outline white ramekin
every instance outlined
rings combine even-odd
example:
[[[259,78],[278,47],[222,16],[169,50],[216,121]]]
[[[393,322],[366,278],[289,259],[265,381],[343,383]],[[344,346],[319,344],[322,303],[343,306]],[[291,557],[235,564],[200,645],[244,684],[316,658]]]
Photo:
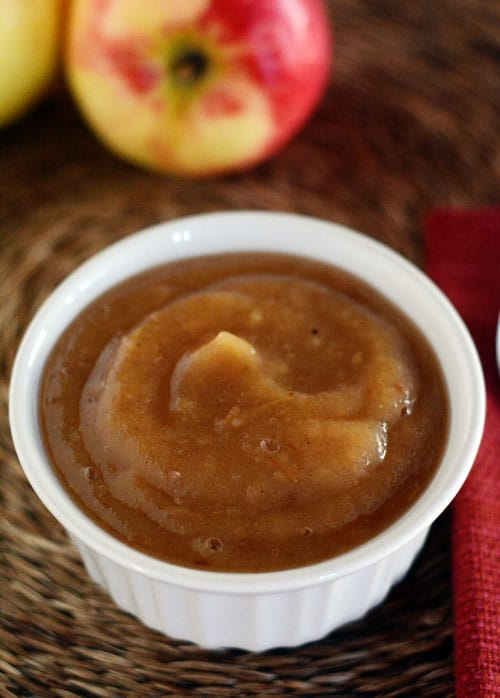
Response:
[[[278,646],[292,646],[318,639],[344,623],[359,618],[384,599],[391,586],[406,573],[423,544],[431,524],[450,503],[468,475],[480,443],[485,413],[484,381],[476,350],[462,321],[447,299],[424,274],[394,251],[368,237],[333,224],[302,216],[262,212],[228,212],[196,216],[161,224],[122,240],[90,259],[67,278],[45,302],[27,330],[16,357],[10,388],[10,421],[15,447],[29,482],[47,508],[66,529],[78,547],[90,576],[107,589],[118,606],[138,617],[145,624],[176,638],[191,641],[208,648],[233,647],[259,651]],[[43,367],[56,340],[76,315],[93,299],[118,282],[149,267],[180,258],[229,251],[279,251],[319,259],[355,273],[384,294],[414,320],[428,338],[442,364],[451,406],[450,432],[443,459],[429,487],[409,511],[378,536],[350,552],[321,563],[292,570],[255,574],[220,573],[192,570],[153,559],[130,548],[100,529],[75,506],[51,468],[41,439],[38,415],[38,392]]]

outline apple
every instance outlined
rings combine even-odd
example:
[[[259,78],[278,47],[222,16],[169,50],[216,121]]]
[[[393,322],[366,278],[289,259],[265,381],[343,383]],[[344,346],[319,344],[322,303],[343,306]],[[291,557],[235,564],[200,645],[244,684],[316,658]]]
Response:
[[[0,15],[0,127],[5,126],[21,116],[42,97],[57,73],[59,50],[59,27],[62,8],[60,0],[2,0]]]
[[[321,0],[73,0],[70,5],[66,36],[65,63],[70,87],[84,116],[95,133],[115,154],[145,168],[182,176],[206,176],[247,168],[269,157],[288,142],[310,116],[322,95],[328,79],[332,52],[330,27]]]

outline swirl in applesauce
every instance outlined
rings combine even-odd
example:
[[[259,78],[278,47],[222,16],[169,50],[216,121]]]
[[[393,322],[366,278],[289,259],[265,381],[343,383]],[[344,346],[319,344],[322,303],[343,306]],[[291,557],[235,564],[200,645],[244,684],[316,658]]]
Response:
[[[439,458],[446,432],[447,404],[440,373],[432,354],[414,327],[384,300],[359,281],[321,264],[283,256],[249,254],[178,263],[122,285],[88,309],[64,338],[48,366],[42,398],[42,412],[50,452],[66,484],[90,514],[119,537],[142,550],[177,563],[212,569],[245,571],[275,569],[309,563],[346,550],[378,532],[409,506],[426,484]],[[90,340],[103,313],[113,317],[135,301],[142,306],[99,336],[97,348]],[[86,365],[71,390],[67,381],[78,355]]]

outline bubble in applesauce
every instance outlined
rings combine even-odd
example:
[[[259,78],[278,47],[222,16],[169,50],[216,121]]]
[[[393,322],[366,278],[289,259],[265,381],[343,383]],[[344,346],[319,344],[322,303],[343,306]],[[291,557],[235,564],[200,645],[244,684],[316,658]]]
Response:
[[[259,445],[262,450],[272,452],[276,452],[280,450],[280,446],[279,442],[274,439],[268,439],[262,439]]]
[[[222,551],[224,546],[222,540],[216,537],[210,537],[205,539],[199,538],[194,539],[192,544],[193,550],[203,556],[211,555],[218,552]]]

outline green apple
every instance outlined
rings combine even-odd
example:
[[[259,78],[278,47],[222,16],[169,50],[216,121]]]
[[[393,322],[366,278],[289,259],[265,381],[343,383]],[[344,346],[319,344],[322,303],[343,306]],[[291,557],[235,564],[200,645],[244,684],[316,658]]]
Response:
[[[0,13],[0,127],[7,125],[24,114],[45,92],[55,76],[58,62],[60,21],[62,5],[60,0],[1,0]]]

